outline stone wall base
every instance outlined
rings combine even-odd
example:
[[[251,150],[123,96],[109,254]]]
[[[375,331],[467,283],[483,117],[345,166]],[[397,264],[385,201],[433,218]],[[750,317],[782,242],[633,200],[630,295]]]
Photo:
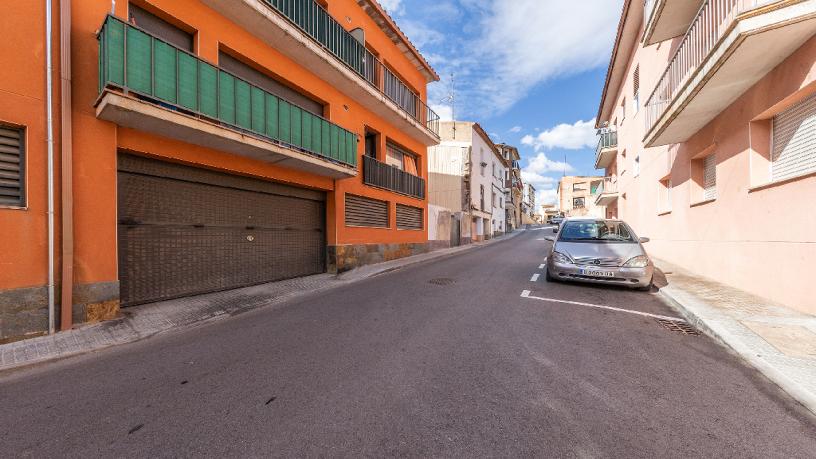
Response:
[[[402,243],[398,244],[365,244],[337,245],[328,247],[327,267],[328,273],[342,273],[361,266],[383,262],[429,252],[431,244],[425,243]]]
[[[15,341],[45,334],[48,330],[48,291],[47,286],[0,290],[0,343]],[[74,286],[74,303],[72,313],[74,324],[88,323],[111,319],[117,316],[119,312],[119,282],[109,282],[86,284],[79,284]],[[59,327],[59,303],[55,308],[57,326]],[[60,298],[60,292],[57,287],[55,294],[58,304]]]

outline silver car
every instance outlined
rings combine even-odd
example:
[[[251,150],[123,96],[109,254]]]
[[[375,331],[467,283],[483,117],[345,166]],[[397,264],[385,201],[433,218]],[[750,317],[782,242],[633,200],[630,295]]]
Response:
[[[626,286],[643,290],[649,290],[652,284],[654,267],[642,244],[648,242],[649,238],[638,238],[629,226],[623,221],[588,217],[566,219],[559,227],[552,229],[556,236],[545,237],[554,243],[547,258],[546,280],[551,281],[574,281]]]

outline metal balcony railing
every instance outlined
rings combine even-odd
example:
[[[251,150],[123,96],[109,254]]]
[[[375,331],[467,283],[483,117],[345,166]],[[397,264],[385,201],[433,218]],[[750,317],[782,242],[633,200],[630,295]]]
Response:
[[[428,129],[437,137],[439,136],[439,117],[415,92],[390,70],[358,40],[343,28],[323,7],[313,0],[264,0],[271,8],[282,15],[302,30],[324,48],[361,76],[369,83],[395,103],[399,108]]]
[[[777,2],[782,0],[708,0],[704,2],[646,103],[646,132],[649,133],[684,87],[689,80],[706,60],[714,48],[731,29],[737,18],[743,13],[768,4]]]
[[[425,179],[379,161],[372,157],[365,155],[363,162],[363,179],[365,184],[385,189],[420,199],[424,199],[425,195]]]
[[[617,146],[618,140],[617,132],[612,130],[608,131],[599,133],[599,138],[598,143],[596,147],[596,154],[600,153],[604,149],[615,147]]]
[[[651,19],[652,13],[658,0],[644,0],[644,24],[648,25]]]
[[[216,121],[229,127],[280,143],[288,147],[313,154],[322,158],[354,167],[357,163],[357,135],[319,116],[313,114],[187,52],[178,48],[138,27],[108,15],[98,36],[99,46],[99,93],[109,88],[116,88],[139,96],[167,108]]]

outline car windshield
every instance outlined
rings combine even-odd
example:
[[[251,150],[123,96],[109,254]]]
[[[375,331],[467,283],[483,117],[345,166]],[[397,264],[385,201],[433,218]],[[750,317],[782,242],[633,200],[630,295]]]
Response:
[[[580,221],[567,221],[564,225],[559,236],[559,241],[574,242],[619,242],[632,243],[636,242],[634,236],[629,228],[622,222],[599,220],[582,220]]]

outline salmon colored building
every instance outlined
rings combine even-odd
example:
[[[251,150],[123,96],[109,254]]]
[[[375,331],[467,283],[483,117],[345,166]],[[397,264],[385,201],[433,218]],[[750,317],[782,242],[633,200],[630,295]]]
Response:
[[[115,316],[121,307],[325,272],[340,272],[365,264],[427,251],[426,147],[438,144],[438,117],[427,105],[426,85],[439,77],[376,0],[40,0],[10,3],[0,20],[5,39],[0,42],[0,245],[0,342]]]
[[[607,207],[607,216],[625,219],[641,236],[652,238],[646,249],[655,256],[704,276],[807,313],[816,314],[816,301],[811,272],[816,256],[816,210],[816,71],[816,1],[783,0],[627,0],[624,5],[597,120],[601,130],[595,168],[605,169],[607,178],[596,202]]]

